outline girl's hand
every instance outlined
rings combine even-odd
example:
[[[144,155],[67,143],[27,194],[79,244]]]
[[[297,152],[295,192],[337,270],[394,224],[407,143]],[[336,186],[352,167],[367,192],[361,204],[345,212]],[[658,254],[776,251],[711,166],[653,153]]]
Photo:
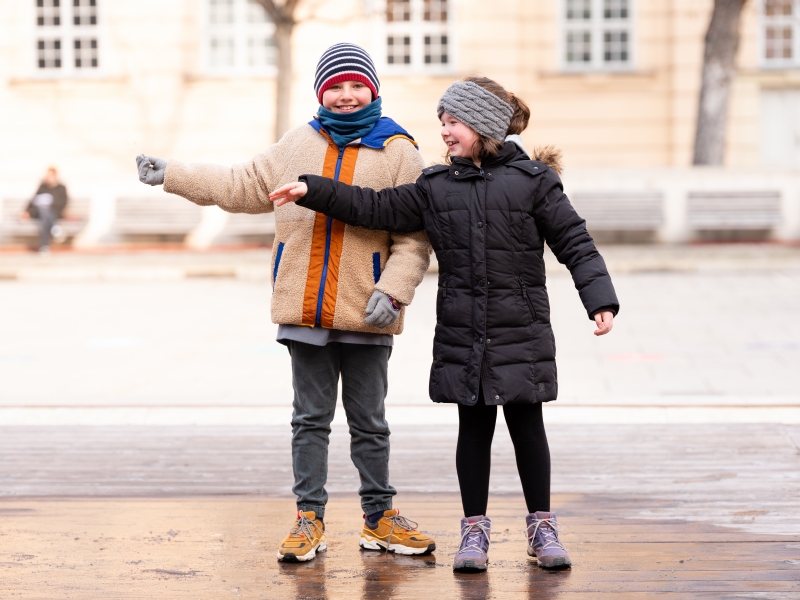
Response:
[[[598,329],[594,331],[594,335],[601,336],[610,332],[613,327],[613,313],[610,311],[602,311],[594,315],[594,319],[597,325]]]
[[[272,192],[269,197],[272,202],[279,207],[289,202],[294,202],[306,195],[308,190],[307,185],[303,182],[294,182],[285,185]]]

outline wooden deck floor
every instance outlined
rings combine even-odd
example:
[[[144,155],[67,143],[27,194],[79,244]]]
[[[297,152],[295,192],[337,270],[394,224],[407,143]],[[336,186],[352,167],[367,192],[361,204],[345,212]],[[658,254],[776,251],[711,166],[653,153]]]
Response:
[[[452,557],[458,542],[459,503],[457,496],[410,496],[402,497],[397,505],[437,538],[438,551],[430,557],[405,557],[360,551],[356,545],[362,519],[351,498],[334,498],[326,516],[329,550],[310,564],[283,565],[275,560],[275,546],[290,524],[293,501],[286,499],[241,498],[26,500],[0,501],[0,596],[6,598],[365,598],[398,599],[427,598],[650,598],[744,598],[795,599],[800,597],[800,536],[751,535],[725,528],[681,521],[627,520],[619,516],[616,498],[573,495],[556,496],[565,528],[563,537],[575,563],[570,571],[545,572],[526,557],[518,497],[493,501],[494,536],[490,570],[482,575],[452,574]]]
[[[395,505],[437,539],[438,549],[433,557],[411,558],[360,552],[356,544],[361,523],[356,474],[350,463],[346,432],[335,431],[331,442],[330,503],[326,520],[330,551],[309,565],[279,565],[275,560],[276,546],[291,524],[293,509],[287,428],[251,427],[186,428],[0,427],[0,598],[391,598],[670,598],[800,598],[800,427],[779,425],[549,426],[553,460],[553,506],[565,528],[562,536],[575,561],[571,572],[546,573],[527,560],[523,534],[525,512],[507,433],[499,425],[495,442],[490,509],[495,531],[489,573],[477,576],[453,575],[450,564],[458,542],[460,510],[453,463],[454,428],[396,427],[393,434],[392,481],[400,492]]]

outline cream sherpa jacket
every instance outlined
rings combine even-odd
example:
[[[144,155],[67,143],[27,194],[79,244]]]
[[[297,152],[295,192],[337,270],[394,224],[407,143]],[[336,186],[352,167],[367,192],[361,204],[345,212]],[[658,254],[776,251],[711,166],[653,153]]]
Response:
[[[400,234],[352,227],[291,203],[276,209],[267,195],[277,187],[297,180],[301,174],[314,174],[337,178],[343,182],[378,190],[415,182],[425,164],[410,137],[390,120],[383,117],[374,131],[358,142],[339,149],[316,122],[291,130],[277,143],[249,162],[229,167],[168,161],[165,177],[164,190],[181,196],[199,205],[217,205],[228,212],[262,213],[275,211],[276,234],[272,257],[273,288],[272,321],[279,324],[315,326],[348,331],[399,334],[403,328],[403,312],[394,324],[383,329],[367,326],[365,308],[375,288],[408,306],[429,265],[430,247],[426,233]]]

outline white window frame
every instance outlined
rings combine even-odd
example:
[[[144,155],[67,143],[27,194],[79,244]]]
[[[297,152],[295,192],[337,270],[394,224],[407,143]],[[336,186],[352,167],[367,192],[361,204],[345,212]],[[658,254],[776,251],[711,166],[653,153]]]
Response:
[[[277,73],[277,64],[257,65],[250,65],[248,43],[253,35],[268,35],[274,39],[275,29],[274,23],[270,20],[264,23],[249,23],[247,19],[248,11],[248,0],[233,0],[234,14],[233,23],[226,25],[214,24],[210,23],[210,0],[201,0],[201,43],[199,55],[200,62],[199,69],[201,73],[214,77],[275,77]],[[212,37],[225,34],[232,38],[234,42],[233,51],[234,60],[233,65],[212,65],[212,59],[210,47]]]
[[[605,20],[604,15],[604,0],[590,0],[591,6],[591,18],[584,21],[575,21],[567,19],[568,0],[560,0],[558,5],[559,15],[559,27],[558,58],[561,70],[565,72],[583,73],[588,72],[629,72],[635,70],[636,60],[637,37],[636,0],[628,0],[628,19],[613,19]],[[628,61],[605,62],[604,57],[604,33],[609,30],[620,31],[628,31]],[[569,33],[587,30],[591,33],[590,51],[591,55],[591,60],[587,62],[568,62],[567,57],[567,38]]]
[[[387,0],[378,0],[373,8],[378,14],[383,25],[378,54],[372,56],[380,66],[380,71],[389,74],[417,74],[440,75],[451,74],[456,71],[457,53],[455,18],[456,0],[447,0],[447,19],[443,22],[424,21],[424,0],[410,0],[410,20],[403,22],[390,22],[386,21]],[[425,36],[447,36],[447,63],[425,63]],[[406,36],[410,37],[410,64],[388,63],[388,40],[390,36],[401,37]]]
[[[777,69],[793,69],[800,68],[800,0],[793,0],[793,15],[789,17],[767,17],[766,12],[766,0],[759,0],[759,24],[758,49],[759,63],[762,69],[768,70]],[[792,27],[792,58],[787,59],[781,58],[767,58],[766,53],[767,42],[766,37],[766,28],[771,25],[786,25]]]
[[[96,0],[96,25],[73,25],[73,0],[61,0],[59,9],[60,25],[56,26],[52,25],[38,26],[38,17],[37,0],[23,0],[27,6],[27,21],[30,25],[30,50],[28,62],[31,66],[30,73],[35,79],[93,79],[105,76],[105,61],[103,56],[106,45],[103,26],[103,2],[108,0]],[[39,68],[39,58],[38,43],[40,39],[59,39],[61,43],[61,68]],[[97,39],[98,67],[75,67],[75,39],[86,39],[88,38]]]

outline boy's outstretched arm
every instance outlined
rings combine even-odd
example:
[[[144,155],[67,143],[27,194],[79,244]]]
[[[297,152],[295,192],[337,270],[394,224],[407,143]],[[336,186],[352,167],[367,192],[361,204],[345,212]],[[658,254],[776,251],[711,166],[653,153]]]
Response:
[[[295,202],[299,205],[322,213],[349,224],[374,229],[411,232],[424,229],[423,217],[427,201],[426,194],[418,183],[404,185],[379,191],[347,185],[325,177],[310,175],[302,175],[299,182],[285,185],[273,192],[269,197],[278,207],[287,202]]]
[[[304,132],[299,130],[287,133],[278,143],[271,146],[263,153],[246,162],[229,167],[225,166],[199,163],[187,164],[174,160],[166,160],[144,155],[137,156],[137,165],[140,180],[151,185],[164,185],[164,191],[177,194],[201,206],[216,205],[229,212],[258,214],[273,211],[274,207],[269,198],[269,191],[285,182],[284,173],[293,153],[303,148],[298,137]]]

